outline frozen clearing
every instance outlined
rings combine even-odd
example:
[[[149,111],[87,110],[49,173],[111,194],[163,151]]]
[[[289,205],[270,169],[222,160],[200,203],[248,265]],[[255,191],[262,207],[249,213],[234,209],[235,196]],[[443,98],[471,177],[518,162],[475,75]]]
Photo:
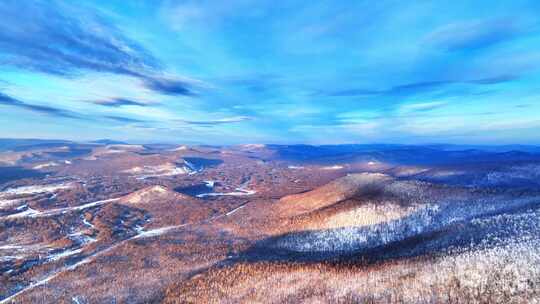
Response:
[[[34,166],[34,167],[32,168],[37,170],[49,167],[57,166],[60,165],[55,162],[49,162],[47,163],[46,163]]]
[[[171,226],[154,229],[147,231],[142,230],[144,229],[138,229],[139,232],[141,233],[131,238],[131,239],[135,239],[149,237],[160,235],[161,235],[169,231],[189,225],[190,224],[182,224],[184,225]]]
[[[335,165],[333,166],[328,166],[320,168],[323,170],[339,170],[344,168],[343,166],[339,165]]]
[[[168,163],[163,165],[154,166],[150,166],[136,167],[123,171],[124,173],[135,174],[140,174],[136,179],[144,179],[152,177],[167,176],[173,176],[177,175],[190,174],[194,171],[187,165],[183,166],[177,168],[175,164]]]
[[[73,211],[78,211],[105,204],[110,202],[117,201],[118,197],[113,199],[109,199],[88,203],[80,206],[72,207],[61,208],[44,211],[39,211],[29,208],[23,212],[18,213],[9,215],[3,218],[9,219],[29,217],[43,217],[56,215]]]
[[[219,192],[205,193],[196,195],[196,197],[201,198],[205,197],[222,196],[246,196],[255,194],[257,192],[254,190],[249,190],[241,188],[236,188],[235,191],[222,193],[224,192]]]
[[[3,245],[5,246],[0,246],[0,250],[9,250],[18,249],[22,249],[22,246],[18,245]]]
[[[68,189],[72,187],[72,183],[60,183],[62,184],[46,185],[41,185],[25,186],[14,188],[8,189],[0,193],[0,197],[7,195],[33,194],[53,192],[64,189]]]
[[[302,166],[297,166],[291,165],[287,167],[289,168],[287,169],[296,170],[300,170],[305,168]]]

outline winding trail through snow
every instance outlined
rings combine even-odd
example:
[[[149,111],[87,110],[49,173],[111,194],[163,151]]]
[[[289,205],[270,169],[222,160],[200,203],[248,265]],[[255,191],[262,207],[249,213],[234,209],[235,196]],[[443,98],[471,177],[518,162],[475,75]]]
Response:
[[[78,267],[91,262],[97,257],[109,252],[132,240],[156,236],[161,235],[173,230],[179,229],[184,227],[208,223],[218,219],[232,215],[250,203],[248,202],[225,213],[217,215],[196,223],[188,223],[180,225],[168,226],[145,231],[141,229],[139,234],[121,241],[93,254],[88,256],[84,259],[74,264],[63,267],[42,279],[36,282],[30,284],[26,287],[15,293],[5,298],[0,300],[0,304],[6,304],[13,300],[18,296],[35,288],[46,284],[51,280],[57,277],[67,271],[71,271],[77,269]],[[118,200],[119,199],[109,199],[80,206],[75,208],[78,208],[92,204],[97,205],[103,204],[107,202]],[[64,209],[74,210],[74,208],[61,208],[56,211]],[[85,207],[84,209],[89,207]]]

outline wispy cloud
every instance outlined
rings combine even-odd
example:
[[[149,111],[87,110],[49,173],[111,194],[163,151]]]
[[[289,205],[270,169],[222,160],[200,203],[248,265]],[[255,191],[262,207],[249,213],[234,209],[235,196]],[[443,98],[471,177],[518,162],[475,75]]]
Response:
[[[126,37],[112,25],[105,22],[99,16],[78,10],[53,1],[23,1],[7,0],[0,3],[0,15],[4,21],[0,24],[0,42],[3,52],[8,58],[7,62],[22,68],[62,75],[72,75],[83,69],[132,75],[148,68],[155,68],[159,67],[157,60],[139,45]],[[74,19],[71,15],[76,15],[80,18]]]
[[[134,106],[139,106],[143,107],[148,106],[148,104],[129,99],[123,98],[116,98],[112,99],[106,99],[102,100],[92,101],[92,103],[99,105],[110,107]]]
[[[447,105],[449,103],[445,102],[426,102],[424,103],[416,103],[406,104],[402,106],[401,105],[401,110],[407,112],[420,112],[429,111],[443,107]]]
[[[142,76],[141,78],[145,86],[150,89],[163,94],[170,95],[198,96],[198,94],[192,89],[193,83],[186,80],[176,79],[161,77],[154,77]]]
[[[499,18],[495,19],[479,20],[461,22],[449,24],[434,30],[426,38],[426,43],[451,51],[486,48],[515,38],[524,32],[524,28],[517,18]]]
[[[236,117],[231,117],[212,120],[200,120],[196,121],[192,120],[177,120],[180,122],[190,125],[217,125],[226,124],[237,123],[252,120],[254,119],[252,117],[242,116],[238,116]]]
[[[113,115],[106,115],[108,116],[104,116],[104,118],[114,121],[124,123],[143,123],[148,121],[132,118],[119,116]]]
[[[16,107],[38,113],[43,114],[64,118],[77,119],[84,119],[84,117],[70,111],[54,107],[47,106],[41,105],[30,104],[0,92],[0,105],[4,105]]]
[[[233,76],[216,80],[230,86],[243,88],[252,93],[262,93],[273,90],[280,86],[282,79],[280,75],[268,73],[256,73],[254,74]]]
[[[517,76],[509,75],[503,75],[495,76],[484,78],[457,80],[442,80],[408,83],[400,85],[394,86],[388,89],[383,89],[379,90],[375,89],[369,89],[355,88],[323,93],[326,95],[332,97],[370,96],[384,95],[391,96],[405,96],[430,91],[451,85],[458,84],[485,85],[489,85],[513,81],[517,79]]]
[[[100,15],[83,10],[55,1],[24,1],[8,0],[0,2],[0,16],[3,20],[0,24],[0,52],[3,56],[3,64],[13,66],[22,69],[63,76],[76,76],[85,71],[105,72],[135,77],[140,79],[147,88],[164,94],[194,96],[190,86],[187,82],[165,77],[160,75],[163,68],[163,64],[141,45],[127,37],[117,28]]]

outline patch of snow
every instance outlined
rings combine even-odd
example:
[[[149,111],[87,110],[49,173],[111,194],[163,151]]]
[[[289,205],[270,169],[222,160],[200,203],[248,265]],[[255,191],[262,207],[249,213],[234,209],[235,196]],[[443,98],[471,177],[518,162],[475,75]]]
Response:
[[[21,258],[24,258],[26,253],[33,252],[40,252],[44,250],[52,250],[48,244],[39,243],[35,244],[36,243],[32,244],[9,244],[0,246],[0,250],[9,250],[10,255],[11,253],[17,252]]]
[[[51,261],[56,261],[66,257],[68,257],[79,253],[82,252],[82,249],[76,249],[74,250],[67,250],[57,254],[54,254],[48,257],[48,260]]]
[[[120,149],[130,149],[143,150],[145,149],[143,145],[135,144],[110,144],[112,145],[107,145],[106,148],[111,150]]]
[[[245,207],[245,205],[243,205],[241,206],[236,208],[226,213],[226,216],[229,216],[233,214],[239,210]]]
[[[5,218],[9,219],[25,217],[33,217],[42,214],[42,212],[35,210],[31,208],[27,208],[25,211],[9,215],[5,217]]]
[[[189,167],[185,166],[177,167],[173,164],[163,164],[165,165],[152,166],[134,167],[130,169],[122,171],[125,173],[136,174],[141,174],[136,178],[140,179],[144,179],[152,177],[167,176],[171,176],[187,174],[190,174],[194,171]]]
[[[64,189],[68,189],[72,187],[72,183],[60,183],[62,184],[43,185],[39,185],[25,186],[14,188],[8,189],[0,193],[0,196],[9,195],[31,194],[46,193],[53,192]]]
[[[249,190],[241,188],[235,188],[236,191],[230,192],[217,192],[205,193],[196,195],[196,197],[200,198],[218,196],[246,196],[255,194],[257,192],[254,190]]]
[[[242,148],[249,149],[261,149],[266,147],[266,145],[264,144],[246,144],[242,145]]]
[[[198,171],[195,165],[190,162],[186,160],[184,160],[184,162],[185,166],[191,170],[190,174],[192,172],[196,172]]]
[[[134,237],[132,238],[135,239],[149,237],[160,235],[172,230],[175,229],[189,225],[190,224],[182,224],[184,225],[171,226],[160,228],[150,230],[146,231],[141,230],[142,232]]]
[[[80,245],[84,245],[98,241],[96,239],[80,232],[76,232],[74,233],[68,234],[68,237],[72,240],[76,242]]]
[[[0,256],[0,261],[9,261],[13,260],[24,259],[24,256]]]
[[[180,146],[176,148],[169,150],[172,151],[183,151],[188,149],[189,148],[185,145],[181,145],[183,146]]]
[[[135,231],[138,233],[136,234],[140,234],[144,232],[144,227],[138,225],[136,226],[135,227]]]
[[[320,168],[323,170],[339,170],[344,168],[343,166],[339,165],[336,165],[332,166],[327,166]]]
[[[159,185],[153,185],[155,186],[150,186],[133,192],[123,198],[124,202],[132,204],[137,204],[147,202],[156,198],[157,197],[162,197],[162,195],[167,193],[170,191],[166,187]]]
[[[123,153],[128,151],[119,149],[118,150],[114,149],[116,150],[107,150],[102,153],[107,154]]]
[[[117,198],[113,199],[109,199],[93,202],[78,206],[74,207],[68,207],[48,210],[46,211],[39,211],[29,208],[23,212],[18,213],[9,215],[5,218],[11,219],[15,218],[30,217],[43,217],[56,215],[73,211],[79,211],[107,203],[118,200]]]
[[[287,169],[297,170],[304,169],[304,166],[297,166],[291,165],[287,167],[289,168]]]
[[[81,216],[83,220],[83,224],[90,228],[95,228],[95,227],[92,223],[88,222],[86,218],[83,216]]]
[[[20,201],[18,200],[0,200],[0,208],[3,207],[9,207],[18,203]]]
[[[55,162],[47,162],[49,163],[40,164],[33,167],[33,169],[36,169],[37,170],[49,167],[57,166],[60,165]]]
[[[4,246],[0,246],[0,250],[12,250],[16,249],[16,250],[24,248],[22,246],[18,245],[2,245]]]
[[[54,212],[60,213],[62,212],[76,210],[80,211],[81,210],[87,209],[92,207],[101,205],[107,203],[112,202],[117,200],[119,199],[115,198],[113,199],[109,199],[97,201],[74,207],[69,207],[53,210],[51,211]]]
[[[161,193],[166,193],[168,191],[165,187],[158,185],[153,187],[152,187],[150,191]]]

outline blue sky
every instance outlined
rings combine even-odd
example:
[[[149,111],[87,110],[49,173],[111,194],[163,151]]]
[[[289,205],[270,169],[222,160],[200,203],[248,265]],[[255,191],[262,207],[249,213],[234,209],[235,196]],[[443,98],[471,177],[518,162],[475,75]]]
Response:
[[[142,142],[174,142],[220,144],[253,143],[454,143],[488,144],[507,143],[540,144],[540,1],[261,1],[242,0],[220,1],[34,1],[3,0],[0,4],[0,137],[51,138],[86,140],[105,138]]]

